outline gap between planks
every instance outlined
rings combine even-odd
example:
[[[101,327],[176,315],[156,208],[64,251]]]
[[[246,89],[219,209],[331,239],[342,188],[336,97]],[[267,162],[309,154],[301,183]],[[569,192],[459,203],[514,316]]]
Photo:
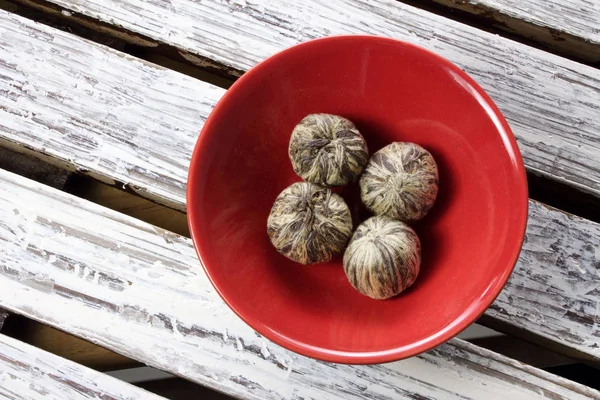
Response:
[[[600,393],[593,390],[456,339],[424,354],[400,362],[370,366],[351,366],[319,362],[294,354],[266,341],[247,326],[220,300],[200,266],[189,240],[118,213],[6,172],[0,171],[0,236],[3,252],[0,271],[1,306],[52,325],[130,357],[226,393],[248,399],[312,398],[324,400],[342,397],[346,399],[434,398],[491,399],[509,397],[516,399],[600,399]],[[547,217],[548,210],[534,204],[534,208]],[[530,243],[540,239],[530,235]]]
[[[141,366],[139,362],[128,358],[59,330],[13,313],[6,321],[2,333],[19,341],[95,370],[107,371],[137,367]]]

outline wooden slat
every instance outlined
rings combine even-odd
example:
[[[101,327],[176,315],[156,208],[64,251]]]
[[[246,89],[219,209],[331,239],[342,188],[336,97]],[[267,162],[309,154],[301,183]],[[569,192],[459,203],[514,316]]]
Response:
[[[323,36],[352,33],[368,33],[402,39],[428,48],[456,63],[478,81],[497,103],[508,119],[517,137],[529,170],[546,177],[564,182],[600,196],[600,119],[596,118],[600,110],[600,71],[547,53],[392,0],[333,0],[329,1],[259,0],[249,2],[241,0],[159,2],[151,0],[51,0],[33,3],[64,8],[76,21],[94,19],[157,44],[164,44],[178,49],[183,56],[203,67],[218,69],[227,74],[239,74],[276,52],[294,44]]]
[[[204,118],[223,90],[134,59],[44,26],[0,11],[0,92],[7,94],[0,96],[0,136],[5,144],[36,154],[47,154],[49,159],[107,181],[119,180],[143,194],[183,210],[185,181],[191,150]],[[530,240],[508,287],[487,314],[497,330],[515,330],[522,337],[542,337],[559,346],[561,351],[573,352],[597,359],[595,328],[597,300],[593,289],[598,282],[595,266],[600,256],[595,254],[598,238],[597,225],[553,211],[545,211],[539,204],[531,203]],[[582,148],[581,162],[600,162],[600,159],[586,158]],[[99,60],[91,65],[88,60]]]
[[[0,145],[40,157],[63,168],[87,174],[106,183],[129,189],[141,195],[180,210],[185,210],[185,188],[191,152],[204,120],[224,90],[188,77],[147,63],[0,10]]]
[[[267,341],[239,320],[219,298],[197,261],[190,240],[21,177],[0,170],[0,292],[0,306],[52,325],[130,357],[232,395],[250,399],[304,398],[309,399],[382,399],[413,398],[460,399],[504,398],[509,394],[512,399],[600,399],[600,393],[456,339],[425,354],[400,362],[371,366],[352,366],[324,363],[296,355]],[[533,205],[550,224],[555,215],[539,206]]]
[[[450,8],[464,11],[482,19],[499,29],[542,43],[550,48],[589,62],[600,62],[600,3],[594,0],[454,0],[427,0]]]
[[[0,399],[12,400],[33,399],[77,400],[89,399],[120,400],[158,400],[163,398],[129,384],[79,365],[6,336],[0,334]]]

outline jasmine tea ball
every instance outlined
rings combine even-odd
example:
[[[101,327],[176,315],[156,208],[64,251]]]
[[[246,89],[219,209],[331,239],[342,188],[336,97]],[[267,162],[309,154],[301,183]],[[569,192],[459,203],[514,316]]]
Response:
[[[353,123],[347,119],[339,116],[328,114],[311,114],[304,118],[294,129],[292,133],[288,151],[294,171],[306,181],[328,187],[338,187],[354,182],[360,175],[368,161],[368,150],[366,142]]]
[[[406,222],[412,222],[423,218],[432,207],[437,197],[439,181],[437,165],[432,155],[422,147],[413,143],[396,142],[384,147],[372,156],[360,180],[361,199],[367,208],[377,215],[383,215]]]
[[[394,296],[402,292],[413,284],[420,270],[421,258],[421,252],[420,241],[416,233],[405,223],[383,216],[374,216],[359,225],[352,237],[343,257],[344,270],[352,286],[361,293],[374,299],[386,299]]]
[[[350,211],[342,197],[334,193],[329,189],[307,182],[301,182],[293,184],[282,191],[275,201],[267,221],[267,232],[272,243],[278,252],[292,260],[302,264],[309,264],[329,261],[334,256],[342,253],[351,235],[353,226]]]

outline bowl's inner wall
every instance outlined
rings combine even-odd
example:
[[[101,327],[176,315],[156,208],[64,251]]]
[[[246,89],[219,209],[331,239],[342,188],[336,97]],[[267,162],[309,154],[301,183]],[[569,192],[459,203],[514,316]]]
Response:
[[[522,192],[515,193],[514,185],[523,179],[518,170],[518,158],[510,150],[506,127],[484,95],[457,68],[422,50],[385,41],[365,44],[348,40],[270,59],[234,89],[212,115],[203,133],[200,156],[195,159],[201,171],[191,188],[198,203],[187,206],[195,208],[195,240],[212,279],[232,307],[256,328],[296,345],[331,352],[379,352],[416,346],[437,336],[466,319],[473,320],[472,310],[509,274],[519,238],[515,238],[514,229],[523,215]],[[287,153],[290,132],[303,116],[317,112],[338,114],[353,120],[368,141],[371,153],[393,141],[414,141],[429,150],[438,162],[440,177],[439,197],[431,213],[415,227],[422,241],[423,261],[421,272],[413,287],[400,296],[388,301],[374,301],[354,291],[345,277],[340,258],[326,264],[303,266],[289,261],[274,250],[266,234],[266,220],[273,202],[282,189],[301,178],[294,174]],[[356,185],[341,189],[358,222],[367,216],[359,201]]]

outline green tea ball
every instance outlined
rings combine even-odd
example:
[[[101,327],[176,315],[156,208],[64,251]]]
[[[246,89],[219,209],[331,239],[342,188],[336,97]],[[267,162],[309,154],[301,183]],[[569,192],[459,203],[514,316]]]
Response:
[[[342,186],[355,181],[360,175],[368,161],[368,150],[366,142],[353,123],[347,119],[335,115],[325,114],[311,114],[304,118],[293,130],[289,146],[289,155],[294,171],[306,181],[328,187]]]
[[[394,296],[402,292],[413,284],[420,270],[421,258],[420,240],[414,230],[404,223],[384,216],[374,216],[359,225],[352,237],[343,257],[344,270],[352,286],[361,293],[374,299],[386,299]]]
[[[437,197],[439,181],[438,170],[435,160],[429,152],[417,144],[397,142],[384,147],[372,156],[360,180],[361,199],[367,208],[375,214],[383,215],[406,222],[416,221],[424,217],[432,207]]]
[[[294,261],[304,264],[309,264],[329,261],[334,256],[342,253],[351,235],[353,226],[350,211],[343,199],[329,189],[307,182],[301,182],[293,184],[281,192],[275,201],[267,221],[267,227],[268,235],[273,245],[281,254]]]

